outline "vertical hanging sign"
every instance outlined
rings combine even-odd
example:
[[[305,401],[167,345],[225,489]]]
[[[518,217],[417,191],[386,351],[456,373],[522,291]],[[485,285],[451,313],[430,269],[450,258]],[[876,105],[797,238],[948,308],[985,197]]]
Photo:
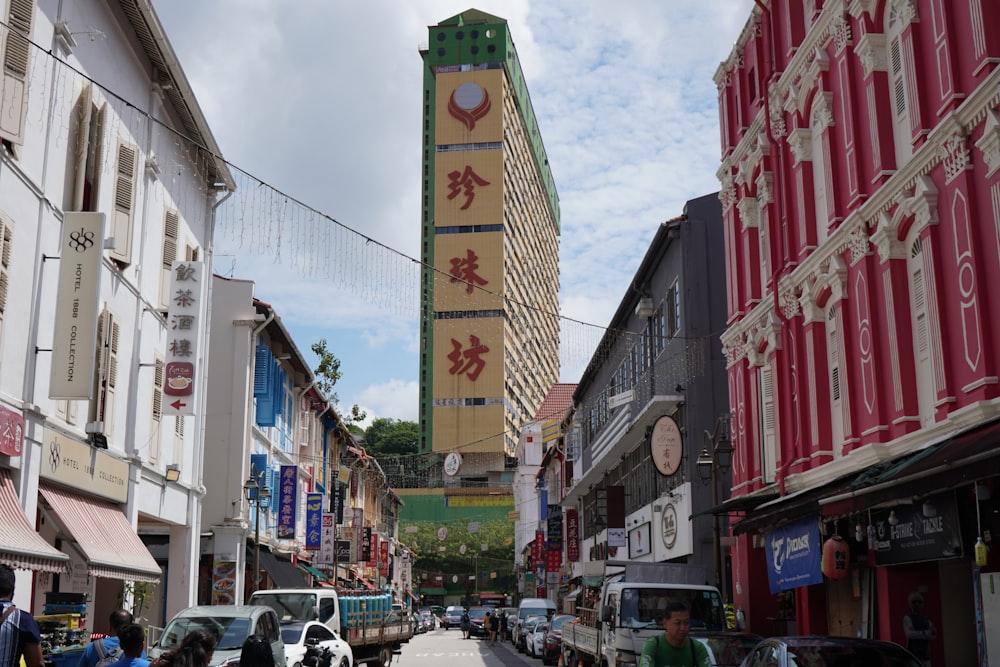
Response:
[[[334,564],[335,547],[335,533],[334,518],[332,513],[322,513],[321,544],[318,552],[315,558],[315,562],[319,564]],[[337,578],[335,574],[334,580]]]
[[[297,466],[293,465],[281,465],[280,471],[277,536],[280,539],[291,539],[295,537],[296,520]]]
[[[577,509],[566,509],[566,543],[567,561],[572,562],[577,562],[580,558],[579,531],[579,515]]]
[[[361,529],[361,538],[359,542],[358,558],[359,562],[366,563],[372,559],[372,531],[370,527],[365,527]]]
[[[49,385],[49,399],[92,399],[94,383],[97,342],[97,329],[105,220],[105,214],[85,212],[67,212],[64,216],[57,285],[53,343]]]
[[[171,266],[171,279],[167,320],[167,343],[163,390],[164,396],[163,413],[174,415],[193,415],[195,411],[197,382],[197,368],[200,356],[201,338],[206,301],[205,288],[204,263],[196,261],[174,261]]]
[[[379,572],[382,577],[389,577],[389,542],[384,539],[379,542]]]
[[[321,544],[322,528],[322,509],[323,493],[308,493],[306,503],[306,514],[305,547],[308,550],[318,550]]]

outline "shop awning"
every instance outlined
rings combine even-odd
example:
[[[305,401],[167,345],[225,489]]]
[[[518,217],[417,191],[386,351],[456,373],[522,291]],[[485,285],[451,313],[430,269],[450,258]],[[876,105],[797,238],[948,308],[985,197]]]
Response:
[[[320,582],[326,581],[328,580],[328,576],[308,563],[301,561],[297,561],[297,566],[315,578]]]
[[[765,503],[776,499],[780,496],[777,489],[769,487],[758,492],[736,496],[721,502],[717,505],[697,512],[692,513],[692,517],[700,516],[708,514],[721,515],[727,515],[733,512],[748,512]]]
[[[848,488],[836,494],[828,494],[820,502],[824,516],[833,516],[857,512],[885,502],[922,496],[968,484],[1000,474],[1000,421],[996,421],[959,434],[941,442],[903,456],[888,460],[867,469],[853,478]]]
[[[0,469],[0,516],[5,517],[0,524],[0,562],[12,568],[17,569],[58,573],[67,573],[69,569],[69,557],[48,544],[31,526],[25,517],[8,470]]]
[[[428,587],[426,586],[421,588],[421,594],[425,595],[438,596],[442,596],[446,595],[447,591],[444,587]]]
[[[112,503],[94,498],[86,498],[74,492],[56,487],[42,484],[39,488],[42,498],[48,505],[63,530],[71,536],[87,560],[89,574],[96,577],[157,583],[162,575],[161,569],[120,509]]]
[[[278,588],[302,588],[308,586],[301,570],[289,561],[281,559],[263,548],[260,552],[260,565],[268,574],[275,583]]]
[[[749,511],[745,518],[733,524],[732,531],[737,535],[757,530],[766,530],[790,520],[800,519],[812,514],[818,518],[820,514],[820,500],[826,497],[837,494],[849,488],[855,475],[846,475],[822,484],[815,485],[762,503]]]
[[[350,571],[352,575],[360,581],[364,585],[371,590],[376,590],[376,586],[372,582],[368,580],[360,574],[357,570],[351,569]]]
[[[406,592],[408,596],[412,599],[412,601],[419,603],[419,599],[411,590],[407,590]]]

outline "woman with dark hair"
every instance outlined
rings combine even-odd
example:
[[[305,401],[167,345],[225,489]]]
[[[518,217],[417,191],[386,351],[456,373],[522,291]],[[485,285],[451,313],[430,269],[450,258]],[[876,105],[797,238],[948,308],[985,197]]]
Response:
[[[211,661],[217,644],[217,638],[212,634],[203,630],[193,630],[186,635],[177,647],[163,654],[151,663],[149,667],[207,667]]]
[[[242,646],[239,664],[240,667],[274,667],[274,660],[272,646],[265,636],[254,634],[247,637]]]

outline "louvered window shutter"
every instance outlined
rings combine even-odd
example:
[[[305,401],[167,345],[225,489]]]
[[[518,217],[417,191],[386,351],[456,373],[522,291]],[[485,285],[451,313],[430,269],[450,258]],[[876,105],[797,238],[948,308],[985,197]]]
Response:
[[[152,425],[148,450],[148,462],[152,464],[157,463],[160,457],[161,441],[162,406],[163,398],[163,388],[165,369],[164,360],[156,359],[154,367],[152,410]]]
[[[177,212],[169,210],[165,212],[164,227],[161,252],[161,260],[160,305],[162,309],[167,309],[170,301],[170,288],[172,276],[171,272],[172,264],[177,258],[179,231],[179,216]]]
[[[254,379],[254,396],[259,397],[269,393],[271,385],[271,375],[272,367],[271,362],[272,356],[268,347],[264,345],[258,345],[255,352]]]
[[[30,37],[35,3],[31,0],[9,0],[9,9],[4,19],[5,26],[0,29],[0,47],[2,55],[2,86],[0,86],[0,136],[14,144],[23,145],[27,101],[28,73],[30,61],[31,47],[26,37]]]
[[[131,262],[131,254],[135,191],[135,179],[137,152],[135,147],[121,143],[118,147],[114,201],[111,217],[111,235],[115,240],[115,248],[111,253],[111,257],[116,260],[127,264]]]
[[[274,383],[272,391],[275,415],[280,415],[285,414],[285,382],[286,376],[276,361],[275,366],[272,376],[274,379]]]

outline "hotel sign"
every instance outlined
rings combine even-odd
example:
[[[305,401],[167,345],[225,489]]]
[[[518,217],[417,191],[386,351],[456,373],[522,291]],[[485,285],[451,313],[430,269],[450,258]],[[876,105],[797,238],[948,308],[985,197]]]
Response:
[[[49,386],[49,399],[92,399],[95,369],[100,285],[102,265],[105,215],[101,213],[68,212],[64,215],[56,298],[54,330]]]
[[[39,472],[40,478],[56,482],[65,486],[109,499],[118,503],[125,503],[128,499],[129,464],[114,457],[100,450],[49,429],[44,429],[43,457]]]

